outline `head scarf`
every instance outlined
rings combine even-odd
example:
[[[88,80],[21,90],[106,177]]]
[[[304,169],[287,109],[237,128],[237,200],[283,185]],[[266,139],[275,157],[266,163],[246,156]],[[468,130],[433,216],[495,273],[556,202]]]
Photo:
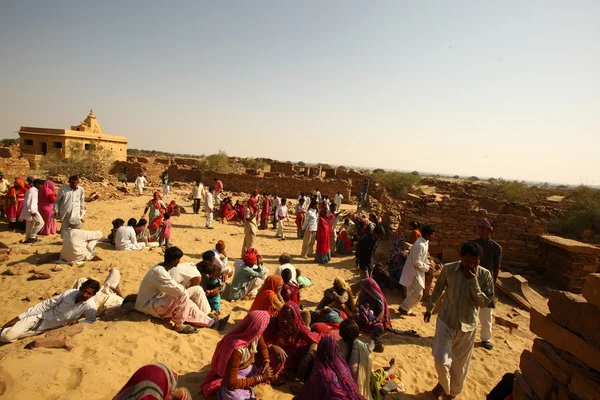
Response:
[[[283,302],[279,296],[280,288],[283,284],[283,278],[278,275],[270,275],[266,278],[264,283],[253,302],[253,303],[249,311],[260,310],[268,311],[270,316],[272,317],[276,316],[283,305]]]
[[[240,324],[230,332],[223,337],[216,347],[211,363],[211,368],[205,379],[200,386],[200,390],[204,395],[207,398],[214,394],[222,385],[226,370],[226,366],[234,351],[247,346],[257,339],[262,335],[270,321],[268,312],[264,311],[250,311]]]
[[[299,338],[306,337],[311,338],[313,342],[317,343],[320,338],[318,335],[311,333],[309,328],[306,325],[303,319],[298,305],[292,301],[289,301],[284,304],[279,313],[280,316],[286,309],[291,309],[294,317],[294,329],[300,333]],[[279,320],[279,316],[272,319],[268,330],[265,332],[264,337],[267,344],[275,344],[280,335]],[[301,340],[297,343],[297,347],[304,344],[311,344],[309,343],[305,343]]]
[[[223,240],[219,240],[216,245],[216,250],[221,254],[225,255],[226,245],[224,241]]]
[[[162,200],[162,196],[160,192],[156,191],[154,192],[154,196],[158,196],[156,197],[160,200]]]
[[[19,176],[20,177],[15,178],[15,182],[16,186],[18,186],[23,189],[25,188],[27,184],[26,180]]]
[[[488,218],[483,218],[485,219],[480,220],[478,224],[478,227],[481,228],[485,228],[491,230],[495,229],[494,228],[494,225],[492,221]]]
[[[163,364],[158,363],[148,364],[138,369],[124,386],[112,400],[171,400],[176,388],[178,378],[176,374]]]
[[[257,262],[258,258],[258,254],[257,250],[253,248],[249,248],[245,253],[242,258],[242,260],[246,265],[251,266],[255,265]]]
[[[378,303],[379,307],[384,310],[384,327],[388,327],[391,326],[391,319],[386,298],[379,286],[373,278],[367,278],[361,281],[361,291],[359,297],[359,304],[365,301],[371,304],[370,299]]]
[[[355,300],[352,291],[350,287],[344,279],[340,277],[336,277],[333,282],[336,283],[344,290],[348,293],[348,300],[345,306],[349,309],[344,311],[350,311],[348,312],[354,313],[355,307]]]
[[[258,196],[259,194],[259,190],[257,189],[255,189],[252,194],[254,195],[252,196]]]
[[[38,193],[38,200],[41,205],[47,204],[53,204],[55,199],[55,192],[54,194],[55,187],[55,183],[48,179],[44,183],[43,187]]]
[[[318,400],[322,399],[337,400],[364,400],[353,378],[348,366],[339,349],[337,342],[330,336],[324,336],[320,341],[315,360],[314,366],[301,394],[297,398],[300,400]]]

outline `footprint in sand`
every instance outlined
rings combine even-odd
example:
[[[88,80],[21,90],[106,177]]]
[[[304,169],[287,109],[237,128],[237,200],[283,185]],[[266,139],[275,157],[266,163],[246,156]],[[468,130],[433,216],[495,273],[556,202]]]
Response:
[[[73,369],[72,369],[66,383],[66,389],[69,390],[74,390],[80,385],[83,378],[83,372],[81,368],[75,368]]]

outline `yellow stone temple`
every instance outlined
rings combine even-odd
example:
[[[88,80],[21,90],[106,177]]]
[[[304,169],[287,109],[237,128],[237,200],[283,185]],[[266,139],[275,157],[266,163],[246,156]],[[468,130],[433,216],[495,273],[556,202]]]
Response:
[[[40,156],[47,154],[53,153],[62,158],[68,158],[72,143],[80,143],[84,150],[89,150],[95,147],[93,146],[102,147],[111,151],[115,161],[126,161],[127,155],[127,137],[108,135],[104,133],[92,110],[91,110],[86,119],[76,126],[71,126],[71,129],[61,129],[45,128],[21,126],[19,131],[21,155],[28,159],[35,160]]]

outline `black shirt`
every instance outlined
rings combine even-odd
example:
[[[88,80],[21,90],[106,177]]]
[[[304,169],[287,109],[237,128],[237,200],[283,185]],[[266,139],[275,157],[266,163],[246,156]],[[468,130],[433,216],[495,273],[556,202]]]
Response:
[[[479,238],[472,241],[480,245],[483,249],[483,255],[480,261],[480,265],[490,271],[493,276],[493,271],[501,268],[502,254],[502,247],[496,242],[492,240],[486,240]]]

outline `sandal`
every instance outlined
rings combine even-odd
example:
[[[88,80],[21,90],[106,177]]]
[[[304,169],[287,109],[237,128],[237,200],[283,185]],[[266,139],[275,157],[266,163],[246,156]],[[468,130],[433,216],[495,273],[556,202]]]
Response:
[[[188,325],[187,324],[184,328],[178,331],[177,332],[181,334],[194,334],[198,332],[198,329]]]

